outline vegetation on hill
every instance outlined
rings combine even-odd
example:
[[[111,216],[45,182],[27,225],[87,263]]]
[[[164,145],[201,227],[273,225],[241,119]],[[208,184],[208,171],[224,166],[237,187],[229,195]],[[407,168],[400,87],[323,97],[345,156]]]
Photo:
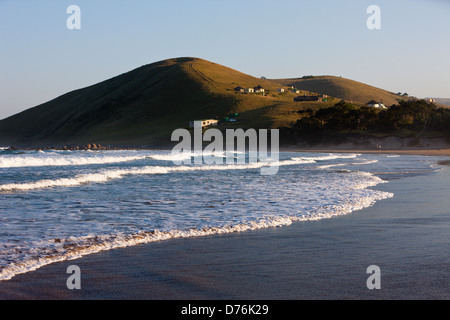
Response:
[[[330,108],[324,108],[316,111],[310,110],[299,112],[299,118],[292,130],[284,131],[285,134],[293,135],[312,142],[319,142],[325,135],[338,134],[353,133],[376,136],[391,135],[402,137],[446,137],[450,140],[450,110],[436,107],[433,103],[426,102],[425,100],[417,100],[401,101],[387,109],[379,109],[371,107],[360,107],[342,100],[334,106]]]

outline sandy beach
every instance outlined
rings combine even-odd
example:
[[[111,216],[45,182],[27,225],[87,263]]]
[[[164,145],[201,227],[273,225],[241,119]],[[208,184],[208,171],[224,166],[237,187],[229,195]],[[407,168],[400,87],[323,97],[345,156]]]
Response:
[[[374,206],[346,215],[318,221],[294,223],[286,227],[194,238],[175,239],[100,252],[79,259],[50,264],[32,272],[18,275],[10,280],[0,282],[0,299],[140,299],[163,300],[230,300],[356,299],[450,299],[450,256],[447,251],[450,246],[450,223],[448,189],[450,178],[450,167],[443,165],[441,170],[431,174],[392,180],[374,188],[384,191],[393,192],[396,197],[377,202]],[[65,284],[69,275],[65,272],[70,265],[78,265],[81,271],[81,290],[69,290]],[[380,266],[381,273],[381,290],[368,290],[366,283],[368,277],[367,268],[372,265]]]

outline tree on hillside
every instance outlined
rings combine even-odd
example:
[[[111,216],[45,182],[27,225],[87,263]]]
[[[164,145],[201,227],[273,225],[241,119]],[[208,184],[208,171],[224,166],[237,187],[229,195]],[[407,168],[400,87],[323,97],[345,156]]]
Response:
[[[426,129],[446,131],[450,129],[450,110],[444,109],[438,109],[435,105],[424,100],[415,100],[407,101],[401,100],[398,104],[392,106],[386,110],[380,110],[375,108],[365,107],[359,107],[345,101],[341,101],[330,108],[319,109],[314,114],[311,110],[302,113],[302,118],[297,121],[295,127],[298,132],[304,134],[316,134],[319,132],[337,132],[360,131],[376,131],[391,130],[403,128],[420,132]]]

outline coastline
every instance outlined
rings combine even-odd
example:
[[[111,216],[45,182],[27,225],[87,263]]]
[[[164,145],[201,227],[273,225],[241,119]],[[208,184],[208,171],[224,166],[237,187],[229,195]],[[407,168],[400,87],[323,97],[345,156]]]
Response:
[[[285,300],[296,299],[450,299],[450,263],[448,255],[450,223],[447,209],[450,204],[445,187],[450,180],[450,168],[444,165],[439,172],[394,180],[373,188],[394,193],[394,198],[378,201],[374,206],[342,216],[316,221],[296,222],[289,226],[193,238],[173,239],[106,251],[67,261],[53,263],[32,272],[18,275],[10,280],[0,282],[0,299],[109,299],[194,300],[251,299]],[[367,290],[367,267],[374,264],[380,266],[382,274],[382,290]],[[81,268],[82,290],[70,290],[66,288],[67,269],[72,264]]]
[[[425,148],[387,149],[377,150],[373,149],[349,148],[347,145],[343,146],[338,145],[331,147],[310,147],[310,148],[291,145],[282,145],[278,148],[280,152],[305,152],[328,153],[349,153],[372,154],[387,154],[410,155],[437,156],[443,156],[450,157],[450,148]],[[106,146],[99,144],[92,143],[87,145],[64,146],[29,147],[20,147],[10,146],[8,150],[26,150],[43,151],[47,150],[76,151],[89,151],[126,150],[167,150],[169,151],[173,149],[173,145],[147,147],[127,146]],[[225,151],[226,147],[223,148]]]
[[[306,152],[329,153],[349,153],[372,154],[386,154],[409,155],[434,156],[443,156],[450,157],[450,149],[394,149],[378,150],[356,149],[350,149],[346,148],[342,149],[336,148],[307,148],[295,147],[283,146],[279,148],[281,152]]]
[[[293,146],[280,146],[279,151],[282,152],[304,152],[327,153],[349,153],[372,154],[387,154],[410,155],[437,156],[443,156],[450,157],[450,149],[396,149],[374,150],[365,149],[337,148],[305,148]],[[55,147],[37,148],[27,148],[9,149],[12,150],[32,150],[36,151],[45,150],[59,150],[63,151],[67,150],[74,151],[85,151],[89,150],[94,151],[106,151],[111,150],[115,151],[119,150],[165,150],[169,151],[173,148],[169,146],[159,148],[153,147],[134,147],[130,146],[114,147],[90,148],[84,146],[77,148],[59,148]]]

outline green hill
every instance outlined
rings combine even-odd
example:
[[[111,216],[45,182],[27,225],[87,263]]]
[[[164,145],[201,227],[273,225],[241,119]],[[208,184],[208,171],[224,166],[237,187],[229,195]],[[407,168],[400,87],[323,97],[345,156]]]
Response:
[[[224,66],[201,59],[186,57],[166,60],[142,66],[131,71],[88,87],[70,92],[45,103],[0,121],[0,145],[37,146],[47,146],[78,145],[92,143],[107,145],[148,146],[159,146],[169,144],[172,131],[178,128],[187,128],[190,121],[200,119],[222,119],[230,113],[235,112],[239,113],[238,121],[221,126],[221,128],[272,128],[293,126],[298,119],[298,110],[315,109],[332,106],[341,99],[364,103],[372,99],[382,99],[386,104],[394,103],[397,96],[383,90],[350,80],[333,77],[319,77],[312,79],[291,79],[275,80],[259,79]],[[339,98],[324,102],[294,102],[294,97],[301,95],[310,95],[316,92]],[[245,88],[252,88],[259,85],[265,88],[265,93],[237,93],[234,89],[238,86]],[[301,89],[301,93],[293,93],[288,90],[291,85]],[[283,94],[277,91],[282,87],[287,90]]]
[[[199,81],[194,68],[195,59],[184,58],[167,60],[147,65],[89,87],[73,91],[48,102],[0,121],[0,143],[41,145],[52,144],[78,144],[89,143],[93,141],[104,144],[125,144],[140,145],[157,141],[165,137],[167,127],[186,127],[186,119],[192,117],[211,117],[234,105],[232,97],[215,93],[205,90],[203,81]]]
[[[394,93],[359,82],[344,78],[332,76],[311,76],[307,77],[294,79],[284,79],[274,80],[288,86],[293,86],[299,89],[311,91],[332,96],[337,98],[355,103],[365,104],[371,100],[375,100],[380,101],[389,106],[397,103],[397,99],[404,99],[395,93]]]

